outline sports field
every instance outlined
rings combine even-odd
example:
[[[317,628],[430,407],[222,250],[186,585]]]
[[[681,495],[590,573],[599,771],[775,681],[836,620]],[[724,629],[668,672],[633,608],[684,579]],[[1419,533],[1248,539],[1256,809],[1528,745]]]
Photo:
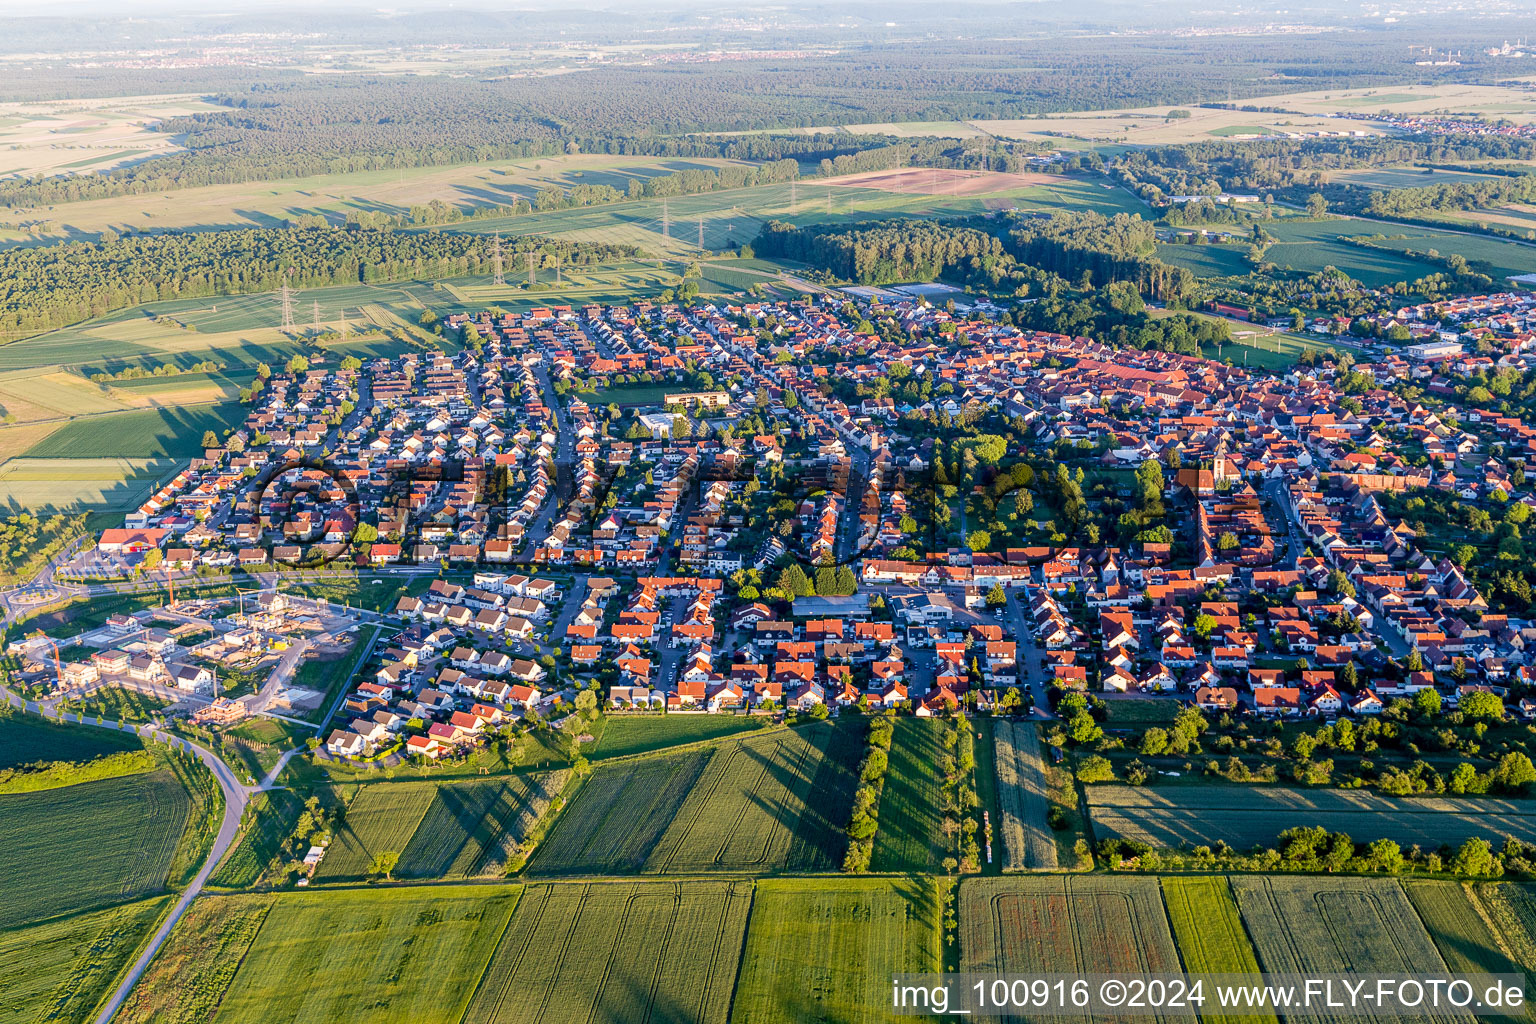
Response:
[[[0,1022],[62,1021],[90,1021],[173,900],[167,895],[0,932]]]
[[[0,863],[12,865],[12,874],[0,893],[0,930],[132,898],[162,889],[189,817],[190,799],[172,773],[163,770],[38,792],[0,796]]]
[[[480,1024],[586,1024],[591,1021],[726,1023],[752,895],[750,882],[687,882],[528,886],[499,943],[493,943],[494,954],[462,1019]]]
[[[1306,790],[1287,787],[1208,784],[1198,786],[1140,787],[1101,785],[1086,787],[1088,802],[1096,833],[1142,841],[1160,849],[1225,842],[1238,851],[1273,844],[1279,833],[1294,826],[1315,825],[1348,833],[1360,843],[1388,837],[1406,846],[1417,844],[1431,849],[1443,844],[1458,845],[1468,838],[1480,836],[1494,840],[1511,835],[1528,842],[1536,841],[1536,805],[1528,801],[1462,797],[1395,798],[1361,790]]]
[[[732,1024],[791,1024],[823,1020],[859,1024],[889,1020],[883,1008],[889,1004],[889,978],[896,973],[924,973],[941,970],[941,898],[932,879],[773,879],[758,882],[731,1016]],[[816,950],[836,950],[836,956],[806,955]]]
[[[869,870],[877,872],[920,872],[936,870],[946,851],[943,827],[943,777],[939,762],[943,755],[942,734],[952,726],[943,720],[900,717],[895,720],[887,775],[879,805],[879,828],[875,838]]]
[[[1005,870],[1057,867],[1056,843],[1047,821],[1048,807],[1044,769],[1037,729],[1033,724],[1000,720],[994,724],[995,757],[1001,818],[999,833]]]

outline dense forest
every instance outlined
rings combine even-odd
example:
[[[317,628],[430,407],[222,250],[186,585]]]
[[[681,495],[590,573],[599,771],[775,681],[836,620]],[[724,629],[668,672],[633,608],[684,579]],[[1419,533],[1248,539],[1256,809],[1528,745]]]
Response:
[[[1517,176],[1490,176],[1484,181],[1461,180],[1424,186],[1375,191],[1366,203],[1367,212],[1379,216],[1410,216],[1425,211],[1448,210],[1475,210],[1512,203],[1528,203],[1536,199],[1536,173]]]
[[[1113,173],[1139,196],[1155,205],[1171,195],[1213,195],[1221,192],[1264,193],[1298,186],[1317,187],[1326,180],[1328,171],[1417,163],[1446,163],[1483,159],[1536,160],[1536,141],[1498,136],[1476,137],[1411,136],[1398,138],[1265,139],[1237,142],[1209,142],[1153,148],[1128,153],[1115,162]]]
[[[1110,218],[1091,212],[1061,212],[1050,216],[1021,219],[1008,234],[1008,251],[1019,261],[1081,283],[1083,287],[1105,285],[1118,281],[1128,282],[1145,297],[1174,302],[1180,301],[1191,292],[1195,279],[1188,269],[1167,264],[1156,258],[1156,240],[1153,225],[1137,216],[1118,214]]]
[[[916,281],[930,281],[972,259],[999,258],[1004,255],[1001,240],[985,231],[932,221],[899,219],[851,226],[815,225],[802,228],[779,221],[766,223],[753,246],[758,255],[789,259],[812,265],[837,277],[869,285]]]
[[[319,227],[288,229],[261,229],[119,237],[109,234],[96,242],[74,241],[54,245],[0,250],[0,336],[12,338],[65,325],[134,305],[163,299],[211,296],[275,290],[284,284],[305,287],[485,274],[491,272],[490,240],[477,235]],[[632,247],[565,242],[529,236],[502,240],[503,252],[513,266],[528,251],[571,267],[634,255]]]

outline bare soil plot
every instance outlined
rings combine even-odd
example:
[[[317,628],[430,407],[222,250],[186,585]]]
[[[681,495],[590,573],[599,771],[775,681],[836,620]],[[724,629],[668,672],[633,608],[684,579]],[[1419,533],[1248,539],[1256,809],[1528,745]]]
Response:
[[[1058,866],[1056,843],[1048,822],[1049,802],[1037,728],[1033,724],[999,720],[994,727],[999,802],[1001,806],[1001,833],[1004,855],[1004,870],[1012,871],[1033,868],[1054,868]]]
[[[982,195],[1036,185],[1056,184],[1069,180],[1062,176],[1042,173],[1008,173],[950,169],[903,168],[857,174],[829,179],[826,184],[879,189],[890,192],[909,194],[955,195]]]

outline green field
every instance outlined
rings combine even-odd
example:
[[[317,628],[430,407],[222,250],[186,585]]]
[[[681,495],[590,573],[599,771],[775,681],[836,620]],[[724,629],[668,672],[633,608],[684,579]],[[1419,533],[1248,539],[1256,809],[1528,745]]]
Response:
[[[1192,974],[1259,974],[1259,966],[1252,946],[1246,933],[1227,879],[1219,876],[1162,878],[1163,896],[1172,931],[1186,971]],[[1228,1024],[1243,1020],[1275,1021],[1274,1014],[1251,1017],[1202,1012],[1201,1019],[1206,1024]]]
[[[1502,947],[1516,963],[1522,965],[1527,977],[1527,996],[1536,991],[1536,888],[1529,884],[1501,882],[1476,884],[1470,891],[1475,904],[1482,909],[1484,917],[1497,931],[1502,941]]]
[[[0,715],[0,770],[34,762],[59,760],[82,761],[124,750],[143,749],[143,740],[133,734],[54,723],[33,715]]]
[[[1398,881],[1386,879],[1325,879],[1233,877],[1231,884],[1264,968],[1268,972],[1297,972],[1340,970],[1389,973],[1442,971],[1444,963]]]
[[[242,422],[248,410],[237,402],[222,405],[142,410],[106,414],[73,420],[26,452],[27,459],[183,459],[201,455],[203,450],[201,442],[204,432],[211,429],[219,433]]]
[[[13,868],[0,899],[0,930],[132,898],[163,889],[188,819],[190,800],[186,791],[171,772],[163,770],[33,793],[0,796],[0,862]]]
[[[1157,973],[1182,973],[1156,878],[1144,877],[1066,876],[965,879],[961,884],[959,898],[961,970],[973,972],[1146,975]],[[1094,1020],[1144,1020],[1148,1017],[1094,1015]],[[1188,1019],[1182,1014],[1172,1013],[1156,1019]]]
[[[1528,842],[1536,841],[1536,802],[1464,797],[1395,798],[1361,790],[1353,791],[1211,783],[1198,786],[1136,787],[1100,784],[1087,787],[1086,794],[1095,829],[1100,837],[1112,836],[1144,841],[1157,848],[1179,848],[1225,842],[1238,851],[1273,843],[1280,832],[1299,825],[1320,825],[1332,831],[1343,831],[1362,843],[1389,837],[1406,847],[1416,844],[1432,849],[1443,844],[1455,846],[1476,835],[1496,841],[1509,834]]]
[[[833,870],[841,863],[846,843],[843,831],[856,779],[855,770],[864,748],[854,728],[817,723],[812,726],[721,744],[644,864],[647,872],[739,871],[750,872]]]
[[[651,883],[528,886],[462,1019],[477,1024],[583,1024],[594,1021],[631,1022],[654,1021],[726,1024],[752,896],[749,882],[694,882],[667,884]]]
[[[943,777],[939,762],[944,755],[942,734],[952,727],[942,720],[901,717],[895,720],[888,772],[879,804],[879,828],[875,837],[870,869],[877,872],[920,872],[936,870],[945,853],[943,822]]]
[[[545,776],[520,776],[491,781],[448,784],[405,782],[363,785],[345,810],[336,836],[315,874],[318,881],[354,881],[368,876],[374,859],[387,852],[400,855],[394,876],[404,878],[465,878],[499,874],[564,781],[563,773]]]
[[[290,789],[273,789],[254,796],[248,812],[251,816],[247,829],[210,878],[210,884],[222,887],[237,888],[255,885],[275,864],[282,851],[282,844],[292,833],[304,808],[305,796]],[[301,858],[305,851],[299,850],[298,854]]]
[[[45,923],[0,932],[0,1022],[7,1024],[38,1021],[90,1021],[171,903],[171,896],[160,896],[103,910],[53,919]]]
[[[14,458],[0,465],[0,503],[16,508],[34,511],[46,509],[69,509],[87,506],[100,511],[121,513],[134,509],[162,482],[175,474],[181,467],[181,462],[164,459],[105,458]]]
[[[1001,818],[996,833],[1005,870],[1046,869],[1058,867],[1056,843],[1048,822],[1049,803],[1037,729],[1033,724],[1000,720],[994,723],[995,760]]]
[[[1469,895],[1468,887],[1460,883],[1445,881],[1413,880],[1403,882],[1403,887],[1448,968],[1455,974],[1516,973],[1520,969],[1499,948],[1499,941]]]
[[[199,898],[190,905],[123,1004],[115,1019],[123,1024],[205,1024],[212,1019],[230,983],[276,900],[270,895],[239,895]]]
[[[164,953],[140,983],[122,1019],[129,1022],[207,1020],[215,1007],[218,1024],[264,1024],[276,1020],[325,1024],[343,1020],[360,1024],[406,1020],[419,1024],[458,1024],[518,899],[517,887],[473,891],[407,889],[282,895],[205,897],[206,915],[181,922]]]
[[[1494,176],[1463,171],[1414,167],[1382,167],[1353,169],[1329,172],[1328,179],[1333,183],[1354,185],[1379,190],[1386,190],[1422,187],[1432,185],[1467,183],[1476,184],[1496,180]]]
[[[476,221],[454,226],[450,229],[517,235],[533,234],[584,241],[638,246],[651,254],[686,255],[699,252],[701,221],[704,251],[722,251],[753,240],[763,224],[772,219],[798,223],[837,223],[891,216],[934,217],[979,213],[999,209],[1085,209],[1107,214],[1148,211],[1144,203],[1122,189],[1089,179],[1023,187],[984,196],[953,196],[899,193],[850,185],[828,185],[815,182],[786,183],[676,197],[666,200],[647,199],[586,208]]]
[[[1236,876],[1230,882],[1264,972],[1299,974],[1346,972],[1434,976],[1447,968],[1400,884],[1393,879],[1260,877]],[[1345,1020],[1319,1012],[1292,1015],[1292,1019]]]
[[[777,879],[758,882],[732,1013],[732,1024],[798,1024],[805,1021],[872,1022],[888,1020],[889,978],[897,972],[925,973],[941,970],[941,900],[935,883],[928,879]],[[816,950],[836,950],[834,957],[806,955]]]
[[[662,405],[665,394],[676,393],[683,389],[681,385],[673,384],[627,384],[607,387],[595,392],[582,392],[577,395],[590,405],[597,406],[612,404],[628,406]]]
[[[677,745],[722,738],[764,727],[767,723],[764,718],[750,716],[712,715],[608,715],[603,718],[602,731],[588,757],[602,759],[650,752]]]
[[[554,828],[535,855],[529,871],[538,874],[626,873],[639,870],[687,797],[715,751],[704,749],[599,765],[555,823]]]
[[[1199,277],[1222,277],[1246,275],[1252,268],[1246,257],[1246,247],[1210,244],[1159,243],[1155,254],[1159,259],[1173,265],[1185,267]]]

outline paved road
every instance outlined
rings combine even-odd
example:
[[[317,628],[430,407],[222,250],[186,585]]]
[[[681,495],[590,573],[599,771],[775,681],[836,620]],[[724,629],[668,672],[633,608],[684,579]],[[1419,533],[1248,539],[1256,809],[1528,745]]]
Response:
[[[89,719],[69,713],[57,714],[54,710],[56,701],[28,702],[4,686],[0,686],[0,698],[26,712],[41,714],[48,712],[58,720],[117,731],[130,731],[192,753],[212,772],[224,795],[225,807],[220,827],[206,859],[165,921],[161,924],[97,1018],[96,1024],[107,1024],[116,1013],[187,908],[200,893],[210,875],[237,838],[244,811],[252,795],[263,790],[274,788],[273,781],[296,750],[286,751],[268,775],[256,786],[244,786],[221,759],[202,746],[148,725],[136,726],[103,719]]]

